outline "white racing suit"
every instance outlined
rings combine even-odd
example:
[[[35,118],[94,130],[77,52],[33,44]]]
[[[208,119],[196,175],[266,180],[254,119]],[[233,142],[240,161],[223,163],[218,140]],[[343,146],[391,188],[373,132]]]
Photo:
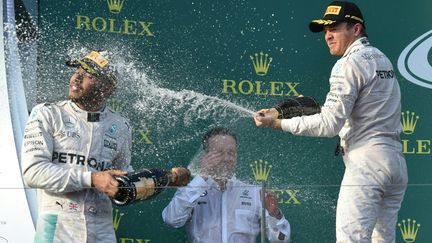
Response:
[[[201,176],[195,176],[193,180],[185,187],[179,188],[169,204],[162,212],[162,217],[165,223],[176,228],[180,228],[186,224],[190,243],[249,243],[256,242],[257,235],[260,233],[261,209],[260,188],[256,186],[245,184],[233,178],[227,182],[227,186],[226,190],[222,192],[218,190],[215,182],[210,177],[206,182]],[[266,226],[267,238],[272,242],[289,242],[290,232],[290,223],[283,217],[279,220],[269,215],[266,210]],[[279,233],[285,234],[285,240],[278,240]]]
[[[35,242],[81,242],[116,242],[112,221],[112,207],[111,202],[107,195],[91,187],[91,172],[109,169],[120,169],[130,171],[131,149],[131,130],[128,120],[106,106],[101,112],[89,113],[81,109],[71,101],[63,101],[53,104],[41,104],[34,107],[29,117],[25,130],[22,152],[23,170],[23,177],[28,186],[37,188],[39,214],[36,231]]]
[[[401,129],[400,118],[401,114],[400,95],[400,89],[391,64],[388,58],[379,50],[371,46],[367,38],[363,37],[355,41],[333,67],[330,79],[330,89],[320,113],[314,115],[282,120],[281,126],[283,130],[295,134],[307,136],[335,136],[339,134],[344,152],[343,158],[346,168],[341,187],[338,200],[336,220],[336,232],[337,242],[394,242],[397,218],[397,214],[402,202],[408,181],[406,163],[402,153],[402,148],[399,137]]]

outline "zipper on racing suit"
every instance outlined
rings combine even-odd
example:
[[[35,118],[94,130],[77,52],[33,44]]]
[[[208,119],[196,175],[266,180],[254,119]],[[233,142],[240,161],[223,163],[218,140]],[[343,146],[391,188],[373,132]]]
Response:
[[[88,160],[90,153],[92,144],[93,136],[93,131],[94,123],[91,122],[89,123],[90,127],[90,140],[87,146],[86,147],[87,151],[86,152],[86,157]],[[85,221],[86,225],[87,224],[86,213],[86,203],[88,195],[88,194],[92,189],[92,184],[91,182],[91,187],[87,189],[86,188],[86,193],[84,198],[82,208],[83,206],[83,214]],[[86,161],[85,171],[89,171],[88,165],[88,161]],[[88,234],[88,230],[87,227],[85,227],[86,232],[85,233],[86,238]],[[87,242],[87,239],[86,240]]]

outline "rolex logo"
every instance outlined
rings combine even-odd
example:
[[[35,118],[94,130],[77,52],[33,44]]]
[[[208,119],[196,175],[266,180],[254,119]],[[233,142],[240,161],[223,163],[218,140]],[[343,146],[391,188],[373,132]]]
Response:
[[[402,220],[402,224],[400,223],[398,223],[398,227],[399,227],[403,238],[405,242],[414,242],[416,239],[417,234],[420,226],[420,224],[416,224],[416,220],[407,219],[406,221],[404,220]]]
[[[402,132],[407,135],[412,134],[414,133],[415,127],[419,118],[419,115],[415,116],[415,113],[413,112],[407,111],[401,113],[402,117]]]
[[[272,165],[268,165],[268,163],[267,161],[259,160],[260,161],[255,161],[254,164],[252,164],[250,165],[252,169],[253,173],[254,176],[256,181],[267,181],[269,174],[270,171],[272,167]]]
[[[107,0],[108,7],[110,12],[113,13],[117,14],[120,13],[123,6],[124,0]]]
[[[122,217],[125,214],[123,213],[119,213],[119,210],[117,209],[115,209],[115,212],[113,218],[113,226],[115,231],[117,231],[118,228]]]
[[[272,57],[269,57],[268,54],[264,54],[262,51],[258,54],[259,53],[255,53],[255,56],[250,56],[251,59],[255,70],[256,74],[260,76],[265,76],[267,73],[270,66],[270,64],[272,61]]]

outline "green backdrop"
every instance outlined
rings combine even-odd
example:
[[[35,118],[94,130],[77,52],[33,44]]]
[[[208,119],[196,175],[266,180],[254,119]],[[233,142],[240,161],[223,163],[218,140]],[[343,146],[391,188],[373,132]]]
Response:
[[[329,55],[322,33],[314,34],[308,31],[308,21],[322,16],[328,1],[309,1],[277,0],[267,1],[245,0],[226,1],[156,0],[74,0],[39,0],[39,25],[37,102],[61,100],[67,95],[69,77],[74,72],[63,65],[66,59],[89,49],[108,50],[119,65],[122,78],[119,87],[110,103],[115,109],[124,113],[131,119],[134,129],[133,166],[137,169],[148,167],[170,168],[174,166],[188,166],[200,149],[201,136],[209,129],[216,126],[227,126],[238,135],[238,178],[256,184],[250,165],[264,160],[271,169],[267,183],[278,194],[280,206],[292,226],[292,242],[335,242],[335,212],[337,197],[344,167],[341,157],[334,157],[334,149],[338,139],[297,137],[277,131],[256,128],[248,112],[271,106],[280,99],[301,94],[316,97],[322,104],[328,89],[328,79],[331,68],[337,59]],[[430,89],[410,82],[399,73],[397,62],[403,50],[413,41],[430,30],[432,1],[422,0],[413,2],[399,1],[369,1],[356,1],[363,12],[370,41],[389,56],[397,72],[402,92],[402,105],[405,129],[402,137],[409,170],[410,183],[398,220],[399,224],[416,221],[415,226],[421,225],[413,240],[417,242],[432,242],[431,168],[431,113],[428,105],[432,99]],[[114,218],[118,242],[187,242],[184,228],[174,230],[162,223],[161,212],[176,191],[168,189],[156,198],[127,207],[115,207]],[[266,73],[258,75],[250,58],[262,54],[270,64]],[[408,242],[407,235],[397,226],[397,242]],[[426,66],[431,67],[432,54],[429,48]],[[110,3],[122,2],[121,8]]]

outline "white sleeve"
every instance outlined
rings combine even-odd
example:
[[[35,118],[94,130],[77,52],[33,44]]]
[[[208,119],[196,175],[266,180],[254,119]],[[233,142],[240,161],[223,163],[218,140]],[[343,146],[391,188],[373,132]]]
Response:
[[[269,232],[268,236],[267,237],[271,243],[282,242],[289,242],[290,240],[290,236],[291,230],[290,225],[288,221],[284,216],[280,219],[275,218],[269,215],[267,211],[266,212],[267,232]],[[278,238],[280,233],[284,234],[284,238],[283,240],[279,240]]]
[[[330,90],[327,94],[325,102],[321,109],[321,113],[316,114],[309,116],[296,117],[289,119],[283,119],[281,123],[282,130],[297,135],[320,137],[332,137],[337,135],[342,128],[346,121],[350,116],[356,100],[361,89],[362,85],[365,81],[364,75],[359,70],[350,60],[340,59],[333,68],[330,79]]]
[[[32,111],[28,120],[25,130],[22,148],[23,178],[26,184],[30,187],[44,189],[56,193],[62,193],[82,190],[91,187],[91,172],[83,171],[73,168],[61,166],[52,162],[53,150],[54,142],[52,125],[53,121],[51,109],[42,104],[35,107]]]
[[[162,213],[162,217],[164,222],[169,225],[176,228],[182,227],[187,221],[191,218],[193,209],[197,204],[198,198],[205,192],[208,187],[207,182],[203,178],[199,176],[195,176],[194,178],[187,186],[179,188],[170,202],[164,209]]]

